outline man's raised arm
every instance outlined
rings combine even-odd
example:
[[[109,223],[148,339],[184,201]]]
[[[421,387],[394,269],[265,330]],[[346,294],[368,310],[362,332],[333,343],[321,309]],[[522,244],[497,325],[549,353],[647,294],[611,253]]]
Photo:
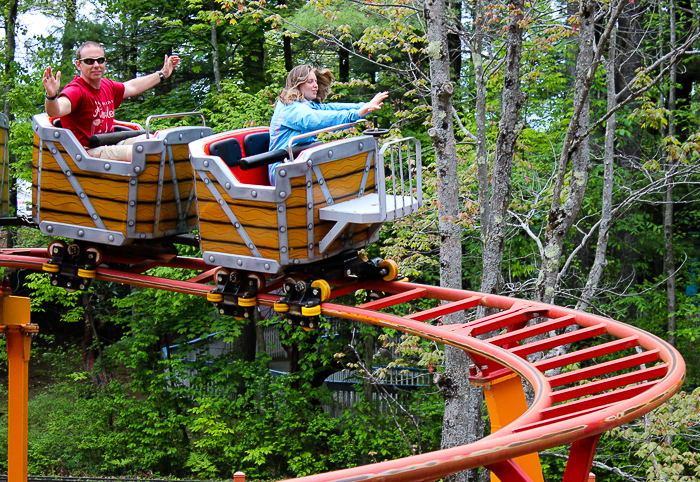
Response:
[[[164,65],[163,65],[162,69],[151,74],[136,78],[128,81],[124,83],[124,98],[138,95],[147,90],[153,87],[171,75],[174,68],[178,65],[180,58],[176,55],[171,56],[165,55]]]
[[[45,109],[47,114],[51,117],[60,117],[70,114],[72,107],[70,100],[66,96],[59,97],[60,81],[61,72],[58,71],[55,78],[49,65],[44,72],[42,81],[45,88]]]

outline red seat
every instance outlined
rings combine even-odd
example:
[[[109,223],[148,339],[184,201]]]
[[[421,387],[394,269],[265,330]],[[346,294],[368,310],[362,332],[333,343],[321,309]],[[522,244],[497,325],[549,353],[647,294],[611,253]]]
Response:
[[[207,155],[211,155],[208,148],[215,143],[227,139],[236,139],[241,148],[241,158],[247,155],[244,150],[244,141],[246,136],[250,134],[254,134],[268,131],[270,127],[264,126],[248,128],[225,133],[219,136],[215,136],[204,146],[204,150]],[[268,168],[264,166],[247,171],[243,171],[238,165],[229,168],[238,181],[245,184],[252,184],[269,186]]]

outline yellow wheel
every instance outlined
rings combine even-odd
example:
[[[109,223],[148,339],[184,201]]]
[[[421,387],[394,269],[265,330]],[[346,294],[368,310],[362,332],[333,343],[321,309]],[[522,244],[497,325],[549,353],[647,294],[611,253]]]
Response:
[[[301,313],[302,315],[307,317],[318,316],[321,314],[321,307],[319,306],[315,306],[313,307],[301,307]]]
[[[77,274],[79,277],[91,279],[96,277],[96,270],[92,270],[78,269]]]
[[[47,263],[43,263],[42,268],[43,271],[51,273],[58,273],[60,270],[60,266],[55,264]]]
[[[319,288],[321,293],[320,297],[322,302],[326,301],[330,298],[331,290],[329,283],[322,279],[312,281],[311,286],[313,288]]]
[[[398,275],[398,265],[394,260],[386,259],[381,261],[379,265],[380,268],[385,268],[387,273],[383,278],[384,281],[392,281],[396,279]]]
[[[54,241],[53,241],[48,245],[47,250],[48,255],[51,256],[57,255],[60,250],[60,249],[64,249],[68,246],[67,245],[64,241],[58,240]]]
[[[289,305],[285,303],[279,302],[275,302],[273,306],[274,311],[281,313],[285,313],[289,311]]]
[[[207,300],[214,303],[221,302],[224,300],[223,294],[210,292],[208,293],[207,294]]]
[[[402,278],[397,280],[399,282],[407,282],[409,281],[408,277],[403,276],[405,277]]]
[[[239,297],[238,300],[238,305],[242,307],[252,307],[256,305],[257,303],[257,298],[245,298]]]

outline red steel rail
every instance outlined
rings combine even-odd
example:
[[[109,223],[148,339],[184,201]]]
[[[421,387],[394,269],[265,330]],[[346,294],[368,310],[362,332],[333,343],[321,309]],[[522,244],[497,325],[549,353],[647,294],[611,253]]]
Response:
[[[300,478],[294,481],[310,482],[375,480],[391,482],[408,481],[415,482],[436,480],[449,474],[477,467],[487,467],[504,482],[542,480],[536,452],[571,443],[570,455],[564,477],[565,482],[587,481],[598,439],[602,433],[640,417],[662,404],[681,388],[685,375],[685,364],[678,352],[665,341],[640,329],[606,318],[557,306],[494,295],[398,282],[372,281],[346,278],[332,281],[331,299],[362,289],[385,293],[383,298],[357,306],[348,306],[326,302],[321,305],[323,314],[395,329],[464,350],[473,361],[471,383],[484,386],[492,422],[492,434],[472,444],[395,460]],[[132,268],[126,271],[97,268],[97,279],[204,296],[211,290],[212,270],[200,260],[176,257],[160,261],[131,260]],[[47,258],[45,250],[0,250],[0,266],[40,270]],[[152,267],[163,265],[202,271],[189,281],[172,280],[139,274]],[[443,315],[466,310],[470,318],[479,305],[498,311],[493,314],[461,324],[441,325],[435,322]],[[420,299],[434,299],[436,307],[399,317],[379,310]],[[258,297],[258,304],[270,306],[281,296],[268,293],[281,284],[273,281]],[[523,380],[531,386],[534,396],[528,407],[524,405]],[[505,405],[522,405],[522,411],[512,417]],[[493,425],[496,418],[501,425]]]

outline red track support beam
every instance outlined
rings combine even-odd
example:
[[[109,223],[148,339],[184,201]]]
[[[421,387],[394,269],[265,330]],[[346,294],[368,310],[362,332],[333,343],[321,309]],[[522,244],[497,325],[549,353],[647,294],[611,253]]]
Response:
[[[590,472],[598,441],[601,435],[600,433],[599,434],[575,441],[571,445],[568,460],[564,475],[563,482],[589,482]],[[593,480],[596,480],[594,475]]]
[[[510,459],[486,466],[492,473],[492,480],[494,475],[499,480],[509,482],[534,482],[517,463]]]

